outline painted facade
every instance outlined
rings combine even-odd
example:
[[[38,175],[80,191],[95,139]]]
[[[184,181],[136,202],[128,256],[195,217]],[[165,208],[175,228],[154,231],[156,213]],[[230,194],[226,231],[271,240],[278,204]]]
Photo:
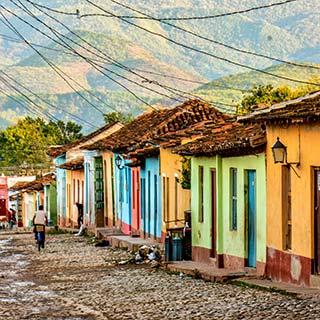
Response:
[[[159,157],[152,157],[144,159],[144,160],[140,170],[140,177],[141,181],[140,186],[140,192],[141,196],[140,200],[141,206],[141,232],[143,237],[147,238],[151,238],[157,240],[161,240],[162,236],[162,202],[161,191],[160,168],[160,162]]]
[[[182,174],[182,163],[183,157],[172,153],[170,149],[160,148],[160,162],[161,182],[159,186],[161,187],[162,217],[162,241],[167,233],[168,228],[184,227],[185,223],[185,211],[190,210],[191,200],[191,191],[187,189],[183,189],[181,184]]]
[[[57,194],[56,181],[52,183],[44,186],[44,209],[47,215],[48,220],[48,224],[51,226],[56,226],[57,224]]]
[[[130,161],[123,159],[122,155],[118,154],[114,154],[114,164],[115,188],[116,209],[117,217],[117,225],[121,230],[125,234],[131,234],[132,210],[132,197],[131,182],[132,184],[131,168],[125,164],[130,164]],[[119,169],[117,166],[115,160],[119,155],[122,158],[123,164]]]
[[[191,163],[191,185],[192,199],[191,203],[192,213],[192,234],[193,260],[206,262],[215,261],[217,266],[235,270],[243,269],[247,266],[257,268],[258,274],[264,274],[266,259],[266,171],[264,154],[237,157],[193,157]],[[248,195],[251,191],[253,195],[252,203],[254,207],[252,222],[249,227],[249,200]],[[236,193],[233,198],[231,172],[236,172],[236,178],[235,187]],[[254,187],[254,191],[249,190],[249,183]],[[204,210],[202,218],[199,210]],[[254,178],[249,181],[251,172]],[[203,193],[201,196],[201,188],[203,188]]]
[[[66,194],[67,190],[66,185],[66,170],[64,169],[59,168],[59,166],[64,164],[66,161],[66,157],[65,152],[54,159],[54,162],[57,167],[56,170],[56,178],[57,200],[57,215],[58,225],[62,227],[66,226],[66,217],[67,199]]]
[[[268,190],[267,203],[268,207],[267,242],[267,275],[275,280],[308,286],[312,284],[312,277],[318,274],[317,265],[317,244],[316,233],[318,228],[315,222],[318,215],[316,211],[316,196],[320,181],[316,173],[320,166],[319,151],[315,146],[320,136],[320,128],[318,123],[302,125],[278,126],[269,125],[267,130],[268,136],[267,162],[268,172]],[[274,163],[271,148],[278,136],[287,147],[287,161],[292,163],[301,163],[298,166],[294,164],[290,167]],[[285,172],[290,173],[291,185],[290,196],[291,208],[290,217],[286,223],[285,212],[288,199],[285,195],[285,183],[284,176]],[[290,223],[290,231],[285,227]],[[285,239],[290,236],[290,240]]]

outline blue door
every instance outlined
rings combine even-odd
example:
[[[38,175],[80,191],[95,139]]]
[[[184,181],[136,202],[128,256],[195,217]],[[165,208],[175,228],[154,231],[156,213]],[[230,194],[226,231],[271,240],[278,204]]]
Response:
[[[146,193],[146,183],[145,178],[141,178],[141,216],[143,223],[143,227],[142,225],[144,236],[145,238],[146,234]]]
[[[248,267],[256,268],[256,170],[248,170],[247,174],[248,178],[248,215]]]

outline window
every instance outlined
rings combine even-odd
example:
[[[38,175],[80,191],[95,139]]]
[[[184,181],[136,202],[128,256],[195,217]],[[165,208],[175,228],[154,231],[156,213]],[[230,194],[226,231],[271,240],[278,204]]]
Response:
[[[237,230],[237,169],[235,168],[230,168],[230,229],[233,230]]]
[[[282,197],[283,208],[282,212],[283,220],[283,246],[284,250],[290,250],[292,246],[292,232],[291,209],[291,174],[290,167],[288,166],[282,166]]]
[[[199,166],[198,176],[199,188],[199,212],[198,219],[201,224],[204,220],[204,170],[203,166]]]

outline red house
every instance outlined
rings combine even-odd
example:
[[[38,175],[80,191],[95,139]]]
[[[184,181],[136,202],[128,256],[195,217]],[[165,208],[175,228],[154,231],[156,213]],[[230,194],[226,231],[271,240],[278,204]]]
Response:
[[[2,176],[1,178],[0,176],[0,220],[4,220],[6,217],[8,209],[8,184],[7,177]]]

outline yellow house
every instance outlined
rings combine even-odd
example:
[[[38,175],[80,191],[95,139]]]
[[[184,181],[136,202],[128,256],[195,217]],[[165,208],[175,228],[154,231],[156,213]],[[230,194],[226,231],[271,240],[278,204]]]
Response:
[[[268,109],[257,111],[246,117],[242,117],[242,121],[263,121],[267,127],[267,261],[266,274],[274,280],[306,286],[312,286],[320,283],[320,156],[318,145],[320,138],[320,91],[301,98],[275,105]]]
[[[191,197],[190,188],[184,190],[182,183],[181,184],[183,178],[182,173],[183,165],[188,161],[179,155],[172,153],[170,149],[160,148],[160,171],[162,182],[162,233],[164,237],[168,229],[179,227],[184,227],[185,223],[185,211],[190,209],[190,199]]]

